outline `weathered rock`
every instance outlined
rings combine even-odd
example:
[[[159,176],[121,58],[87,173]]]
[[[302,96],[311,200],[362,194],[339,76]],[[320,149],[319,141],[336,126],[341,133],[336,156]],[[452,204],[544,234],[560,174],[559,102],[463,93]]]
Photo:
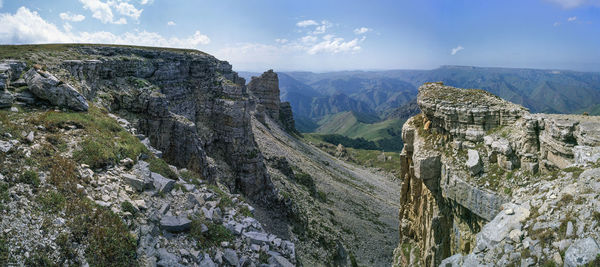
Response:
[[[161,228],[167,231],[177,233],[177,232],[181,232],[189,230],[191,226],[191,220],[187,219],[187,217],[177,216],[165,216],[161,218],[160,223]]]
[[[277,74],[272,70],[268,70],[259,77],[253,77],[247,87],[249,92],[251,92],[258,100],[258,104],[264,106],[265,111],[269,116],[279,122],[280,109],[279,88],[279,84]]]
[[[268,243],[269,241],[268,235],[267,233],[255,232],[245,232],[244,231],[243,236],[250,239],[251,243],[260,245],[264,243]]]
[[[480,173],[483,169],[479,155],[479,153],[475,150],[469,149],[468,152],[468,159],[466,163],[467,168],[468,168],[472,175],[476,175]]]
[[[280,267],[293,267],[296,265],[294,265],[285,258],[279,255],[274,255],[269,258],[268,262],[271,266]]]
[[[51,104],[69,108],[78,111],[87,111],[89,107],[86,98],[82,95],[70,85],[59,80],[49,73],[42,70],[36,70],[35,68],[31,68],[24,76],[29,88],[29,91],[39,98],[49,101]]]
[[[208,254],[204,254],[202,261],[199,264],[200,267],[215,267],[217,266]]]
[[[590,237],[586,237],[588,238],[581,239],[577,241],[568,248],[565,254],[565,258],[564,260],[565,266],[571,267],[584,265],[594,260],[600,253],[600,248],[595,240]]]
[[[157,191],[159,193],[166,193],[170,192],[173,188],[175,184],[175,181],[167,178],[157,173],[152,172],[151,174],[151,178],[153,182],[154,187]]]
[[[235,250],[227,248],[227,249],[224,250],[223,258],[227,264],[228,263],[230,265],[237,266],[239,261],[239,260],[238,256]]]
[[[6,153],[12,149],[13,145],[11,142],[3,141],[0,140],[0,151],[4,153]]]
[[[152,184],[147,182],[135,175],[129,174],[123,174],[122,177],[125,181],[127,183],[133,188],[138,191],[143,191],[146,189],[150,189],[148,188],[154,185]]]
[[[0,108],[4,108],[9,107],[13,104],[14,98],[14,96],[9,92],[5,90],[0,88]]]

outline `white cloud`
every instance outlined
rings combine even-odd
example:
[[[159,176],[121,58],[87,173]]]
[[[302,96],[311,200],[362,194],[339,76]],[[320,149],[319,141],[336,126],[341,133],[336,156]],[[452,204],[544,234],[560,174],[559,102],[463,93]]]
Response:
[[[366,27],[362,27],[360,28],[354,29],[354,33],[358,35],[367,33],[368,32],[373,30],[371,29]]]
[[[288,42],[290,40],[284,39],[277,38],[279,39],[275,39],[275,42],[280,44],[284,44]]]
[[[459,46],[456,47],[451,49],[451,55],[454,55],[458,53],[459,51],[464,50],[464,47],[463,47],[459,45]]]
[[[139,19],[139,17],[143,11],[143,9],[137,9],[131,4],[125,2],[122,2],[113,4],[115,8],[119,14],[127,16],[137,20]]]
[[[577,8],[577,7],[589,5],[600,6],[600,0],[548,0],[546,1],[552,2],[561,6],[566,9]]]
[[[577,18],[575,15],[574,17],[570,17],[566,20],[569,22],[572,22],[578,19]]]
[[[312,55],[320,53],[330,53],[334,54],[342,52],[354,52],[360,50],[361,48],[359,45],[359,39],[354,39],[350,41],[344,42],[344,38],[328,38],[328,40],[325,40],[309,48],[307,52],[308,54]]]
[[[119,44],[188,48],[197,48],[201,45],[210,43],[209,37],[197,31],[193,35],[183,38],[179,38],[175,37],[167,38],[155,32],[142,31],[128,32],[118,35],[106,31],[94,32],[82,32],[76,33],[70,32],[70,25],[64,24],[65,31],[60,30],[57,26],[44,20],[37,12],[32,11],[25,7],[21,7],[13,14],[8,13],[0,14],[0,30],[0,43],[7,44],[46,43],[96,43]]]
[[[296,23],[296,26],[300,27],[304,27],[318,25],[318,23],[316,21],[312,20],[304,20],[302,21],[298,21],[300,22]]]
[[[142,5],[151,4],[153,3],[153,0],[140,0],[140,4]]]
[[[170,21],[166,23],[168,24],[166,25],[170,26],[174,26],[177,24],[173,21]]]
[[[119,16],[120,15],[129,17],[137,21],[141,15],[144,9],[138,9],[133,5],[127,2],[130,0],[109,0],[106,2],[99,0],[78,0],[83,4],[83,8],[92,12],[92,17],[98,19],[103,23],[122,24],[127,24],[127,20],[123,18],[116,19],[113,11],[113,7]],[[146,4],[149,2],[144,2],[140,4]]]
[[[72,29],[72,25],[68,22],[67,22],[63,25],[63,29],[67,32],[70,32]]]
[[[60,18],[63,20],[75,22],[79,22],[84,20],[85,18],[85,16],[80,14],[73,14],[70,12],[64,12],[59,14]]]
[[[81,3],[83,3],[83,8],[92,12],[92,17],[97,19],[104,23],[113,23],[114,16],[112,12],[112,10],[109,4],[101,1],[99,0],[80,0]]]
[[[555,27],[559,26],[561,23],[560,22],[556,22],[552,25]]]
[[[308,44],[315,43],[317,41],[317,37],[309,35],[308,35],[306,36],[305,36],[301,38],[300,37],[300,41],[304,44]]]

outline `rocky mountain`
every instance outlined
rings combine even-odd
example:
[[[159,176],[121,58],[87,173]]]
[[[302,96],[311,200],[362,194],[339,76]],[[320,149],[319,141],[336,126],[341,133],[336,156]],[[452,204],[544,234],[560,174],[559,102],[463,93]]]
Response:
[[[425,83],[419,88],[418,103],[422,113],[409,119],[403,126],[402,135],[405,144],[401,155],[400,244],[394,254],[394,266],[420,265],[425,266],[548,266],[598,264],[600,232],[598,221],[600,214],[597,189],[600,185],[600,117],[577,115],[532,114],[524,107],[511,103],[483,90],[461,89],[444,85],[440,83]]]
[[[399,189],[390,174],[350,164],[330,155],[299,139],[290,103],[280,100],[279,76],[271,70],[252,78],[247,84],[227,63],[197,50],[101,45],[57,45],[0,46],[0,211],[0,265],[80,265],[103,266],[121,265],[178,266],[264,266],[389,265],[398,239],[397,202]]]

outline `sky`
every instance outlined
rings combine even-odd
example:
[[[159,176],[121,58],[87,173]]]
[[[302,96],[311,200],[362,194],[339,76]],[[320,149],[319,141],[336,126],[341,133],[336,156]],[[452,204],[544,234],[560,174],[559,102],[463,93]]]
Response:
[[[260,72],[269,69],[280,71],[316,71],[410,69],[431,69],[444,65],[557,69],[567,69],[583,71],[600,71],[600,0],[360,0],[271,0],[221,0],[215,1],[151,0],[0,0],[0,44],[59,43],[105,43],[192,48],[206,52],[231,63],[235,70]]]

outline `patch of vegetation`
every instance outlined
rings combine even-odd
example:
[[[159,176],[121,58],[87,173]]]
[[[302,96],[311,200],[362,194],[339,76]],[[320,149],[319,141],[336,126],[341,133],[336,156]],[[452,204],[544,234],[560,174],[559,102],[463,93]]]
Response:
[[[4,237],[2,236],[0,236],[0,264],[2,264],[3,265],[8,263],[9,257],[9,247],[8,243]]]
[[[101,168],[111,164],[116,164],[120,159],[129,158],[136,160],[139,153],[147,153],[146,147],[136,138],[119,125],[117,121],[107,115],[107,111],[93,105],[90,105],[88,112],[72,112],[48,111],[44,113],[36,118],[32,119],[32,123],[37,124],[42,124],[51,132],[58,132],[59,129],[66,129],[77,128],[84,129],[86,136],[81,144],[81,149],[74,152],[73,158],[79,162],[87,164],[94,168]]]
[[[212,246],[220,246],[220,242],[226,241],[231,242],[234,238],[233,234],[226,228],[222,225],[206,221],[203,219],[197,218],[192,221],[189,235],[201,243],[203,247]],[[202,227],[203,223],[208,229],[208,231],[202,232]]]
[[[61,193],[53,190],[51,190],[43,193],[38,196],[37,200],[40,204],[44,210],[46,210],[52,213],[56,213],[60,211],[65,207],[66,199]]]
[[[149,167],[150,171],[160,174],[165,177],[173,180],[177,180],[177,175],[168,165],[165,161],[160,158],[158,158],[153,156],[148,159]]]
[[[253,215],[249,208],[245,205],[242,205],[239,210],[239,214],[243,215],[245,217],[253,217]]]
[[[295,182],[306,187],[311,195],[311,196],[316,197],[317,195],[317,189],[314,180],[310,174],[306,173],[299,168],[295,166],[293,166]]]
[[[29,266],[33,267],[40,266],[44,266],[49,267],[60,266],[57,264],[49,258],[48,253],[44,251],[35,251],[30,257],[25,259],[24,265],[29,267]]]
[[[132,213],[130,214],[135,215],[137,213],[137,209],[134,207],[132,203],[128,201],[125,201],[121,203],[121,207],[122,211]]]
[[[36,172],[32,170],[25,170],[19,177],[19,182],[29,184],[33,186],[33,187],[37,187],[39,186],[41,181],[40,180],[38,176],[37,172]]]
[[[568,172],[573,174],[573,178],[577,179],[584,170],[585,169],[583,169],[579,167],[574,166],[572,167],[568,167],[562,170],[565,172]]]
[[[4,211],[5,209],[4,202],[8,202],[10,198],[9,199],[9,195],[8,191],[9,185],[8,183],[0,182],[0,211]]]
[[[136,252],[137,244],[136,239],[130,234],[128,229],[120,217],[107,208],[98,206],[76,189],[76,185],[79,181],[79,176],[77,172],[77,165],[74,161],[55,155],[42,166],[50,170],[48,182],[56,186],[59,193],[65,197],[65,212],[68,219],[67,224],[71,229],[72,235],[68,240],[63,240],[64,243],[80,243],[87,244],[85,254],[88,262],[93,266],[137,266]]]
[[[316,135],[324,141],[334,145],[342,144],[345,147],[350,147],[360,149],[374,150],[378,150],[379,148],[375,142],[367,140],[361,137],[357,138],[352,138],[337,134],[325,134],[321,135]]]
[[[180,175],[183,180],[191,184],[198,185],[199,185],[201,180],[203,180],[201,175],[193,171],[186,170],[180,172]]]

